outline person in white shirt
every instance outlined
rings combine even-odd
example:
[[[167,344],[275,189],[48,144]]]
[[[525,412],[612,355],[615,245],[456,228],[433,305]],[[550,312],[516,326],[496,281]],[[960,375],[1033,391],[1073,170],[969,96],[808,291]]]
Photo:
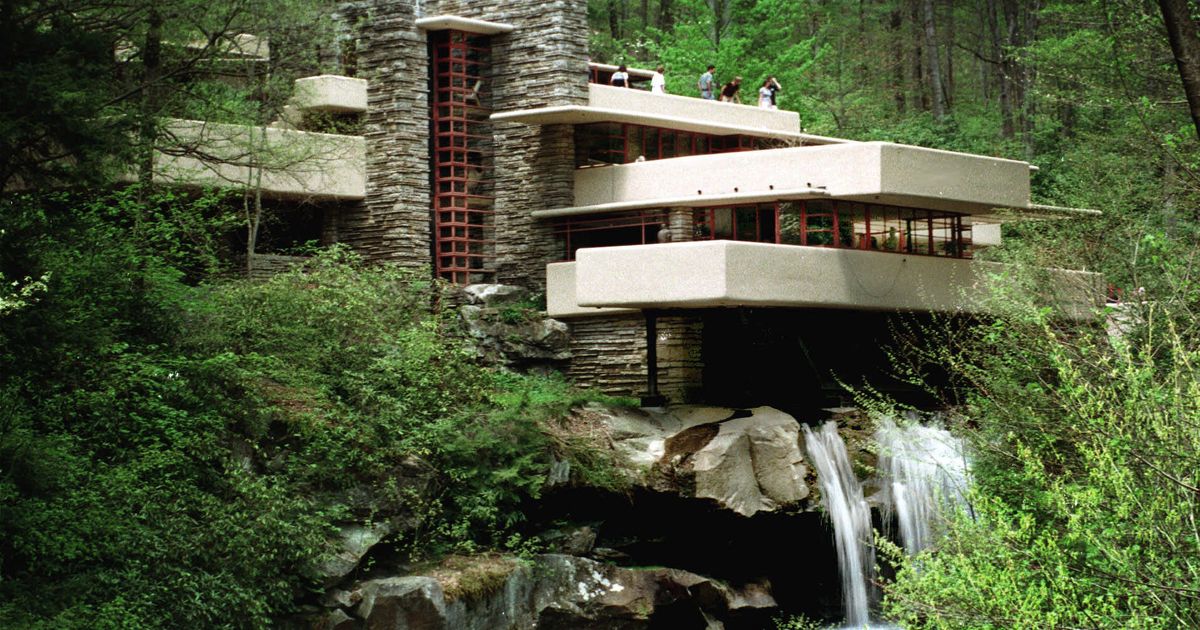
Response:
[[[759,90],[759,107],[766,109],[777,109],[775,101],[776,97],[775,94],[782,88],[775,78],[771,76],[764,81],[763,85]]]
[[[664,73],[665,67],[660,65],[655,70],[651,78],[651,92],[658,94],[666,94]]]

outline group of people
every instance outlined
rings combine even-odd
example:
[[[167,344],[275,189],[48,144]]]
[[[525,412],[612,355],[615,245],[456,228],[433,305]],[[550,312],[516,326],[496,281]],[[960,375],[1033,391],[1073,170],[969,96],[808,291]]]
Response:
[[[610,76],[609,84],[618,87],[632,87],[631,80],[627,71],[627,66],[623,64],[617,67],[619,69]],[[660,65],[655,70],[651,78],[651,93],[666,94],[664,67]]]
[[[740,93],[742,77],[736,76],[731,80],[722,85],[719,90],[716,89],[715,66],[710,64],[698,80],[697,85],[701,98],[709,100],[718,100],[725,102],[742,103]],[[758,106],[765,109],[777,109],[777,94],[781,89],[781,85],[774,76],[768,76],[758,90]]]
[[[742,77],[736,76],[718,89],[714,73],[716,67],[710,64],[698,80],[697,85],[701,98],[708,100],[719,100],[723,102],[742,103],[740,92]],[[775,76],[768,76],[758,91],[758,106],[765,109],[777,109],[777,94],[782,88]],[[610,77],[609,84],[618,87],[632,87],[626,64],[622,64]],[[651,93],[666,94],[664,67],[659,65],[651,76]]]

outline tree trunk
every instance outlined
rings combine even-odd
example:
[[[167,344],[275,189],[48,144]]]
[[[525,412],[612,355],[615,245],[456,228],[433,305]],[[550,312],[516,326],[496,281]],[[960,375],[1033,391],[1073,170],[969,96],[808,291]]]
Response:
[[[947,1],[946,6],[946,28],[944,34],[946,57],[945,102],[947,109],[952,109],[954,100],[955,86],[954,63],[955,24],[954,13],[954,6],[952,1]]]
[[[909,8],[912,22],[915,26],[915,31],[911,39],[913,43],[911,65],[914,109],[922,111],[928,111],[930,107],[929,100],[926,89],[926,81],[923,45],[923,38],[920,34],[923,30],[921,25],[919,4],[920,0],[914,0]]]
[[[906,98],[904,90],[905,80],[903,35],[901,31],[902,19],[901,9],[897,8],[890,12],[888,26],[889,36],[893,43],[893,98],[898,113],[904,114],[906,108]]]
[[[932,0],[921,0],[921,7],[924,38],[925,57],[930,86],[932,91],[932,110],[936,121],[944,122],[946,114],[945,109],[945,100],[941,76],[940,61],[936,37]]]
[[[1192,121],[1199,139],[1200,137],[1200,42],[1197,25],[1190,15],[1188,0],[1159,0],[1159,4],[1189,107]]]
[[[660,0],[659,4],[658,23],[658,28],[665,33],[670,32],[673,28],[674,21],[673,8],[673,0]]]
[[[608,18],[611,38],[618,41],[621,37],[620,25],[621,25],[621,10],[619,0],[609,0],[607,4],[608,10]]]
[[[1002,0],[1001,6],[1005,22],[1005,37],[1002,52],[1002,65],[1003,79],[1008,89],[1009,109],[1012,120],[1012,130],[1008,137],[1012,137],[1018,129],[1024,130],[1026,125],[1024,118],[1024,87],[1023,69],[1015,56],[1015,50],[1023,45],[1020,23],[1020,14],[1016,0]]]
[[[639,14],[640,21],[643,31],[649,26],[649,18],[650,14],[649,9],[649,0],[641,0]]]
[[[999,9],[996,0],[987,0],[987,18],[990,35],[992,57],[999,61],[994,67],[994,77],[998,94],[1001,117],[1002,137],[1006,139],[1013,138],[1015,132],[1010,84],[1007,74],[1006,58],[1007,54],[1004,49],[1004,44],[1001,37]]]
[[[730,4],[729,0],[708,0],[708,4],[713,16],[713,25],[712,40],[715,49],[719,50],[721,39],[723,32],[730,22]]]
[[[139,128],[138,132],[140,147],[138,170],[139,190],[138,194],[143,200],[153,184],[154,161],[158,127],[157,122],[158,114],[162,59],[161,60],[163,18],[159,12],[152,8],[148,16],[148,23],[142,53],[142,78]]]

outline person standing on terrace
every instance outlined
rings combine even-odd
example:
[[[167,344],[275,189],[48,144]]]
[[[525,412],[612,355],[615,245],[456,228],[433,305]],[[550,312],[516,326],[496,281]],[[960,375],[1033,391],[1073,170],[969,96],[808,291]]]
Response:
[[[699,77],[697,86],[699,90],[701,98],[708,100],[715,100],[715,80],[713,74],[715,66],[711,64],[707,66],[707,71]]]
[[[735,76],[732,80],[726,83],[721,90],[720,101],[741,104],[740,95],[740,84],[743,78],[739,76]]]
[[[655,70],[651,78],[651,92],[657,94],[666,94],[664,73],[665,69],[661,64]]]
[[[621,64],[616,72],[614,72],[610,78],[609,84],[616,87],[630,87],[629,83],[630,83],[626,65]]]
[[[777,109],[775,101],[775,94],[781,87],[772,75],[766,79],[759,91],[759,107],[766,109]]]

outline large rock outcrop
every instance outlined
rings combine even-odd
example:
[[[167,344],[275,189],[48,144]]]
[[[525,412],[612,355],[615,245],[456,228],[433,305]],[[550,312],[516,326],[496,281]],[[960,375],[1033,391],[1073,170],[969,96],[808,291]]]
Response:
[[[296,620],[292,627],[385,630],[515,630],[534,627],[544,630],[621,630],[656,627],[705,630],[724,628],[726,621],[747,615],[776,610],[776,603],[767,584],[754,582],[735,587],[686,571],[664,568],[625,568],[567,555],[545,554],[525,562],[503,559],[512,566],[505,577],[484,591],[461,592],[455,581],[461,576],[441,570],[422,575],[376,578],[355,584],[348,605]]]
[[[743,409],[697,406],[678,406],[658,411],[592,406],[580,411],[606,428],[614,451],[639,483],[655,490],[715,501],[719,505],[744,516],[801,507],[810,494],[799,423],[790,415],[770,407]]]
[[[460,307],[461,318],[468,334],[481,354],[491,360],[518,368],[554,367],[571,357],[569,330],[565,323],[548,317],[533,305],[534,301],[528,291],[521,287],[492,284],[475,284],[462,288],[467,303]]]

